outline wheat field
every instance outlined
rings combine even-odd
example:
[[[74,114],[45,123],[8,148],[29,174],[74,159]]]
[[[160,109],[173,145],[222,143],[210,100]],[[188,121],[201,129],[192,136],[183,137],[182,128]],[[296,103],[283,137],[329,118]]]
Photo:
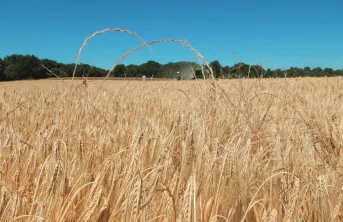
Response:
[[[343,91],[343,78],[300,78],[296,79],[273,79],[202,81],[107,81],[100,87],[101,81],[89,81],[86,87],[80,80],[68,81],[24,81],[0,83],[0,221],[173,221],[214,221],[341,221],[343,216],[341,204],[343,198],[342,107]]]

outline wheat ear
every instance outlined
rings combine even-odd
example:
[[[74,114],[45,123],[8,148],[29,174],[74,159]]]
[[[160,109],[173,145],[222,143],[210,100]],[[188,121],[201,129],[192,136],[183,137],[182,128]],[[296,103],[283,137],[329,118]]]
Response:
[[[207,202],[205,206],[203,217],[203,221],[205,222],[209,222],[210,220],[211,215],[214,203],[214,199],[212,196]]]
[[[332,211],[331,216],[331,220],[329,221],[335,221],[335,220],[339,213],[340,208],[341,208],[343,197],[343,186],[342,188],[336,204]]]

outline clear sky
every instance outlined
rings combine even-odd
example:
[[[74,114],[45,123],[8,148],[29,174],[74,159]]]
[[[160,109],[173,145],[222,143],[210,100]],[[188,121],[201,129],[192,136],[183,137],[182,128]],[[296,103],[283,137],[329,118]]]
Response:
[[[287,68],[291,66],[329,67],[336,69],[343,69],[343,0],[220,0],[124,0],[120,1],[108,0],[58,0],[54,1],[42,0],[2,0],[0,14],[0,58],[13,53],[24,54],[33,54],[41,58],[48,58],[66,63],[74,63],[77,57],[78,50],[86,37],[91,35],[95,31],[107,28],[119,28],[128,29],[137,33],[148,42],[157,39],[174,38],[178,39],[186,37],[194,47],[210,61],[217,59],[224,65],[231,65],[239,61],[255,64],[263,63],[266,68]],[[110,33],[96,37],[90,41],[81,57],[81,62],[86,63],[108,69],[127,51],[141,44],[139,40],[126,34],[118,33]],[[166,63],[172,61],[196,61],[194,54],[187,49],[176,44],[161,43],[151,46],[152,52],[145,48],[123,60],[124,64],[140,64],[150,60]]]

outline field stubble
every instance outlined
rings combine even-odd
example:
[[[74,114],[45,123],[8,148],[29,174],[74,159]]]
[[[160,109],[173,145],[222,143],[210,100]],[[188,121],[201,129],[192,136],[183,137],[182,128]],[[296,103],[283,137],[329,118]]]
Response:
[[[24,81],[0,84],[0,221],[35,221],[249,221],[341,221],[342,215],[341,203],[343,198],[342,113],[343,82],[341,78],[318,79],[312,78],[297,79],[223,80],[218,81],[215,88],[211,81],[165,82],[108,81],[99,89],[100,81],[93,81],[86,87],[81,85],[71,88],[58,81]]]

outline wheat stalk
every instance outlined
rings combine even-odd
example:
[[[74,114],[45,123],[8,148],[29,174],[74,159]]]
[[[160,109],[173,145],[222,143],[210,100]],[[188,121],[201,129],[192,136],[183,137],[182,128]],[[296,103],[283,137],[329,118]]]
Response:
[[[140,40],[144,43],[145,43],[144,39],[142,38],[137,34],[128,30],[126,30],[118,28],[108,28],[103,30],[94,32],[93,34],[85,39],[82,45],[79,50],[78,56],[76,61],[75,64],[74,70],[72,76],[72,80],[74,80],[74,77],[76,72],[77,66],[83,50],[86,45],[87,45],[88,41],[95,37],[95,36],[110,32],[115,32],[126,33],[134,36]],[[151,50],[149,46],[147,47]]]
[[[211,218],[213,206],[214,204],[214,198],[212,198],[214,197],[210,198],[207,202],[205,206],[203,217],[203,221],[205,222],[209,222]]]
[[[337,202],[331,213],[330,220],[331,221],[335,221],[335,220],[338,215],[342,204],[343,196],[343,188],[342,188],[338,198],[337,201]]]
[[[91,217],[99,203],[102,193],[102,187],[98,186],[95,182],[92,189],[91,187],[91,190],[89,196],[84,212],[78,221],[89,221]]]
[[[138,221],[139,219],[139,214],[141,205],[142,193],[142,179],[139,174],[137,181],[134,186],[133,193],[133,215],[129,218],[132,218],[133,221]]]

